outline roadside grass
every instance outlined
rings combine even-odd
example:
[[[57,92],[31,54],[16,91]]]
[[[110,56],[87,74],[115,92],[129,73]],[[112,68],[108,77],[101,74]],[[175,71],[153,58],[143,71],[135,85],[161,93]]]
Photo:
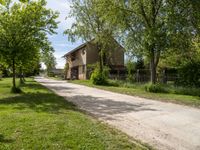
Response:
[[[10,93],[11,83],[11,79],[6,79],[0,80],[0,149],[12,150],[25,149],[46,149],[53,150],[57,149],[60,150],[64,149],[81,150],[119,150],[134,149],[138,150],[145,149],[151,149],[130,138],[124,134],[108,126],[78,110],[76,106],[50,91],[30,78],[27,81],[21,88],[24,92],[21,94],[14,94]]]
[[[91,87],[97,88],[114,92],[124,94],[135,96],[139,96],[139,97],[168,102],[170,102],[187,105],[200,108],[200,96],[193,96],[188,94],[192,94],[191,93],[195,95],[200,93],[200,89],[187,88],[179,87],[172,87],[172,85],[162,85],[166,87],[163,87],[168,91],[165,93],[155,93],[147,92],[145,89],[145,84],[129,83],[120,81],[116,81],[110,80],[110,85],[106,86],[102,86],[91,84],[93,83],[89,80],[71,80],[73,81],[69,81],[69,82],[77,84],[85,85]]]

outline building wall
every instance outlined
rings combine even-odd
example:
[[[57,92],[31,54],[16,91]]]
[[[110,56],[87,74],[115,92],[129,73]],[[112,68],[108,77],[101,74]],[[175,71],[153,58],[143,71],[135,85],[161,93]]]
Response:
[[[113,44],[114,48],[109,50],[108,54],[107,55],[108,59],[109,58],[112,65],[119,65],[124,66],[124,50],[119,44],[114,41],[113,40]],[[90,43],[91,44],[88,44],[86,48],[87,50],[87,57],[86,55],[87,59],[85,60],[87,60],[87,64],[93,64],[98,62],[99,60],[99,53],[96,46],[95,45]]]
[[[112,65],[123,66],[124,66],[124,50],[121,46],[117,46],[115,49],[111,50],[110,55],[110,61]]]
[[[88,43],[86,48],[87,50],[86,49],[87,53],[86,59],[87,57],[86,61],[87,59],[87,64],[94,64],[98,62],[99,60],[99,56],[97,48],[98,47],[93,44],[89,43]]]
[[[85,73],[83,71],[83,66],[87,65],[86,64],[86,52],[85,47],[75,52],[68,56],[67,55],[67,59],[66,61],[69,65],[69,69],[67,73],[67,78],[71,78],[71,70],[73,67],[77,67],[78,65],[78,74],[79,72],[78,78],[81,79],[85,79],[86,77]],[[75,60],[72,60],[73,55],[75,56]]]
[[[79,50],[72,54],[75,54],[75,59],[76,60],[72,61],[72,66],[74,66],[85,65],[86,63],[86,51],[84,54],[83,51],[85,51],[85,48],[83,48]]]
[[[83,66],[79,66],[79,79],[82,80],[86,79],[86,65],[81,65]]]

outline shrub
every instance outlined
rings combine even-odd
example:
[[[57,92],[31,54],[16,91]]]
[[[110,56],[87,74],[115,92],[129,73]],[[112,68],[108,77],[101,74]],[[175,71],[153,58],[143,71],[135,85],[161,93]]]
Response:
[[[176,82],[177,85],[185,86],[190,87],[200,87],[200,61],[198,62],[192,62],[188,63],[180,68],[178,71],[178,75],[179,77]]]
[[[145,89],[147,92],[156,93],[168,93],[170,92],[166,89],[160,84],[147,84],[145,85]]]
[[[93,72],[90,79],[91,79],[93,84],[98,85],[108,85],[108,80],[109,72],[109,68],[107,67],[103,67],[103,71],[101,73],[98,65]]]
[[[175,89],[173,93],[178,94],[187,95],[196,96],[200,96],[200,88],[193,88],[179,87],[175,87]]]

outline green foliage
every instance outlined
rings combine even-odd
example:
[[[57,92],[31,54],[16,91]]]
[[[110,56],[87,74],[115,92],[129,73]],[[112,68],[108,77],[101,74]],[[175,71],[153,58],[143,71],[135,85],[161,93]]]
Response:
[[[25,3],[29,1],[23,0],[24,3],[19,2],[15,2],[11,5],[11,0],[6,0],[6,5],[0,5],[1,14],[0,17],[0,56],[2,56],[4,60],[7,65],[11,66],[13,72],[13,76],[16,77],[16,68],[20,67],[24,70],[28,70],[33,68],[38,62],[40,58],[40,52],[45,50],[46,53],[49,49],[45,49],[51,45],[48,41],[47,34],[54,34],[57,27],[57,22],[54,20],[58,17],[58,13],[54,12],[51,10],[46,8],[46,1],[44,0],[32,1],[32,0],[27,3]]]
[[[135,63],[129,60],[126,65],[127,70],[128,72],[127,77],[127,81],[132,82],[136,81],[135,80],[134,74],[135,68]]]
[[[153,84],[156,80],[156,72],[157,66],[165,51],[167,53],[168,49],[172,49],[175,51],[180,50],[183,55],[185,50],[190,50],[192,41],[199,33],[199,12],[197,11],[200,6],[200,1],[193,1],[185,0],[187,1],[177,0],[168,1],[158,0],[155,1],[151,0],[126,0],[128,1],[120,0],[99,0],[101,4],[100,4],[98,8],[102,14],[101,17],[105,19],[109,24],[114,24],[120,31],[118,35],[122,40],[125,46],[129,53],[132,53],[133,57],[138,55],[147,58],[151,66],[151,79]]]
[[[200,107],[200,97],[198,96],[200,92],[200,88],[191,88],[179,87],[175,87],[171,85],[162,85],[163,87],[161,88],[165,88],[168,93],[153,93],[145,91],[145,85],[143,84],[141,84],[126,82],[118,80],[109,80],[109,85],[107,86],[100,86],[92,84],[90,80],[73,80],[75,81],[70,81],[70,82],[78,84],[84,85],[101,89],[106,90],[113,92],[130,95],[135,96],[137,96],[152,99],[164,101],[171,102],[181,103],[187,105]],[[111,82],[113,86],[109,86]]]
[[[56,68],[56,59],[54,55],[53,56],[53,51],[48,51],[44,53],[43,53],[42,57],[42,61],[43,61],[46,67],[47,75],[50,75],[51,77],[51,70],[55,68]]]
[[[0,81],[2,79],[3,73],[0,69]]]
[[[93,72],[91,76],[91,80],[93,84],[98,85],[108,85],[108,80],[109,72],[109,68],[104,66],[103,70],[101,73],[100,69],[99,65],[98,65]]]
[[[71,28],[66,30],[64,33],[68,35],[70,41],[71,40],[73,43],[77,38],[81,38],[86,41],[89,41],[95,38],[95,43],[108,44],[110,44],[108,42],[112,36],[113,32],[114,26],[111,26],[108,24],[101,18],[100,17],[101,14],[97,8],[97,5],[100,4],[99,1],[87,0],[75,0],[71,1],[71,8],[70,15],[67,17],[73,17],[75,18],[75,22],[73,23]]]
[[[180,68],[178,69],[178,73],[179,77],[176,83],[178,85],[186,86],[191,87],[200,87],[200,61],[196,62],[191,62],[184,65]]]
[[[71,17],[75,18],[75,22],[72,25],[70,29],[68,29],[64,32],[68,37],[68,39],[74,43],[77,39],[81,39],[85,41],[88,41],[95,45],[99,53],[99,57],[100,71],[101,73],[103,69],[103,66],[107,63],[104,56],[108,57],[110,50],[113,50],[118,46],[113,38],[115,29],[115,25],[108,24],[102,17],[101,19],[101,13],[99,9],[98,10],[98,5],[101,4],[101,1],[93,0],[75,0],[71,1],[71,9],[69,17]]]
[[[172,93],[183,95],[187,95],[198,96],[200,97],[200,88],[185,87],[174,87],[174,91],[173,89]]]
[[[147,92],[158,93],[168,93],[168,92],[164,87],[163,85],[156,83],[158,84],[152,84],[150,83],[145,85],[145,89]]]

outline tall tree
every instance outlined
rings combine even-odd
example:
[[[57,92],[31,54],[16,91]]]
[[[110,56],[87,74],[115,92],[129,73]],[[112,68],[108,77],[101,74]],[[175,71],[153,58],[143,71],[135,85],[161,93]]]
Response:
[[[189,20],[188,16],[191,16],[187,13],[191,10],[190,0],[183,0],[185,1],[177,0],[125,0],[100,0],[102,4],[98,6],[102,13],[103,18],[113,24],[114,24],[120,28],[123,34],[125,43],[128,49],[133,51],[133,53],[140,54],[149,59],[151,71],[151,82],[154,83],[156,82],[156,70],[161,56],[163,52],[172,47],[178,46],[179,50],[181,45],[181,48],[187,49],[189,44],[190,39],[183,41],[183,37],[187,37],[186,35],[191,37],[195,30],[191,26],[191,22]],[[186,24],[188,20],[190,23]],[[187,7],[189,3],[189,9]]]
[[[39,51],[47,37],[47,33],[52,34],[56,33],[54,31],[57,27],[57,22],[54,21],[58,16],[58,14],[49,9],[45,8],[46,4],[45,0],[31,1],[26,1],[29,3],[14,3],[11,7],[9,4],[11,0],[5,0],[6,3],[0,5],[2,11],[3,9],[3,15],[0,16],[0,53],[3,57],[6,62],[12,67],[13,73],[13,88],[16,88],[15,78],[16,76],[16,65],[22,64],[28,61],[33,60],[35,56],[39,54]]]
[[[95,7],[99,4],[99,0],[73,0],[71,4],[71,11],[69,17],[74,17],[75,19],[75,23],[73,23],[71,29],[67,29],[64,33],[68,35],[69,38],[73,43],[76,39],[80,38],[84,40],[85,41],[90,41],[94,38],[94,44],[96,44],[99,52],[99,56],[100,72],[102,72],[103,68],[104,63],[105,65],[104,58],[106,51],[106,49],[113,40],[113,36],[114,26],[111,26],[104,21],[106,20],[101,19],[99,10]]]

